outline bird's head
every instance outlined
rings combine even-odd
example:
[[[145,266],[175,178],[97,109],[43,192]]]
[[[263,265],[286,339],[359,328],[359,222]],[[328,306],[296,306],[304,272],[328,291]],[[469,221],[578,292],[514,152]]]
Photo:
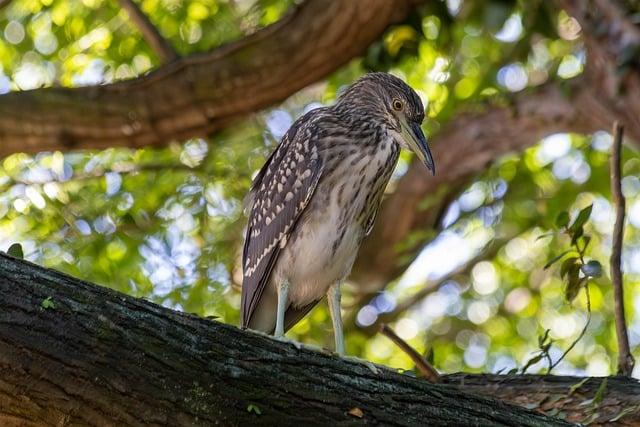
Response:
[[[425,136],[421,128],[421,124],[425,115],[423,105],[419,97],[413,89],[400,79],[390,74],[377,72],[365,75],[350,87],[341,97],[338,103],[347,104],[358,106],[361,113],[367,114],[386,128],[400,146],[415,153],[422,162],[431,172],[435,175],[435,164]]]

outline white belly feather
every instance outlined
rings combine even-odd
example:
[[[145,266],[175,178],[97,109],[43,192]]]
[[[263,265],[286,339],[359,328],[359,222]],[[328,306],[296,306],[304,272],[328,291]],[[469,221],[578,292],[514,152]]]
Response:
[[[322,298],[332,284],[344,281],[350,272],[365,232],[365,224],[360,224],[354,214],[347,217],[347,224],[340,244],[334,249],[334,243],[342,232],[339,227],[342,221],[345,207],[338,202],[339,187],[344,183],[342,202],[346,200],[355,205],[354,212],[360,211],[372,187],[368,185],[362,189],[362,175],[351,174],[348,169],[364,169],[364,182],[368,184],[379,175],[379,160],[386,161],[390,154],[391,144],[386,144],[387,149],[378,151],[374,157],[366,156],[353,166],[348,156],[339,167],[346,173],[340,174],[343,178],[337,185],[321,184],[317,188],[311,203],[307,210],[310,214],[304,214],[296,228],[300,233],[291,239],[283,249],[276,264],[270,286],[275,291],[277,285],[285,280],[289,282],[289,302],[296,307],[300,307]],[[330,192],[330,198],[326,198],[325,192]]]

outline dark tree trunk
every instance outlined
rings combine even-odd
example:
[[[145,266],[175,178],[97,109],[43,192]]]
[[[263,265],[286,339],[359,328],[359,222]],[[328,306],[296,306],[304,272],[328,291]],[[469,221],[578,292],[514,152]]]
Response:
[[[503,403],[461,391],[454,386],[436,385],[389,369],[278,341],[260,334],[244,332],[235,327],[177,312],[4,255],[0,255],[0,424],[5,424],[177,425],[247,424],[326,425],[363,423],[391,425],[499,425],[522,426],[562,425],[561,421]]]

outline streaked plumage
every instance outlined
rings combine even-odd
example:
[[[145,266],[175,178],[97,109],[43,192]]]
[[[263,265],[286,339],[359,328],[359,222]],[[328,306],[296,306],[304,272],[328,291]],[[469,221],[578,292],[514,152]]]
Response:
[[[388,74],[374,73],[365,76],[347,90],[335,105],[310,111],[294,123],[254,180],[248,199],[249,218],[243,254],[242,326],[271,333],[276,329],[279,291],[281,297],[285,331],[302,318],[334,285],[332,314],[339,314],[339,286],[349,274],[361,242],[372,226],[384,191],[398,158],[400,146],[406,146],[407,128],[423,147],[421,156],[429,166],[433,166],[419,125],[424,116],[423,106],[415,92],[399,79]],[[334,316],[334,328],[341,329],[341,323]],[[397,110],[400,101],[403,111]]]

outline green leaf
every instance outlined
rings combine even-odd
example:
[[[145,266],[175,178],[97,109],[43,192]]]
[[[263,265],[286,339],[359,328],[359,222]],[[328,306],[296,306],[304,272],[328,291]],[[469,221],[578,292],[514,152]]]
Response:
[[[568,212],[564,211],[562,211],[557,217],[555,222],[557,227],[559,228],[563,228],[567,226],[569,222],[569,216]]]
[[[52,297],[50,296],[46,298],[41,302],[41,307],[46,310],[47,309],[55,309],[55,304],[52,300]]]
[[[590,241],[591,241],[591,237],[587,235],[583,235],[580,240],[581,240],[582,244],[582,253],[584,253],[589,245]]]
[[[558,261],[563,257],[570,252],[572,251],[570,250],[566,250],[564,251],[550,260],[544,267],[545,270]]]
[[[20,243],[14,243],[8,248],[7,253],[9,255],[16,258],[23,259],[24,257],[23,251],[22,247]]]
[[[542,353],[538,353],[538,354],[530,359],[529,360],[522,369],[522,373],[524,374],[528,368],[541,360],[544,356],[544,354]]]
[[[593,205],[591,204],[580,211],[574,222],[573,222],[569,228],[570,232],[574,232],[583,226],[587,221],[590,217],[592,211]]]
[[[584,232],[584,230],[582,226],[579,227],[571,232],[572,234],[571,244],[574,245],[576,245],[577,241],[583,236]]]
[[[434,364],[435,354],[434,349],[432,346],[427,352],[425,358],[429,364],[433,365]]]
[[[584,280],[585,279],[579,277],[580,266],[578,264],[574,264],[568,271],[568,281],[567,285],[565,289],[565,296],[566,300],[570,303],[574,300],[578,293]]]
[[[543,335],[540,335],[538,338],[538,343],[539,347],[543,347],[549,337],[550,329],[546,329]]]
[[[257,415],[261,415],[262,413],[260,409],[257,405],[253,404],[249,404],[247,407],[247,411],[250,413],[253,413]]]
[[[560,271],[561,277],[564,278],[567,273],[568,273],[569,269],[573,267],[579,259],[578,257],[569,257],[563,261]]]
[[[581,266],[581,270],[585,276],[597,278],[602,276],[602,265],[596,260],[592,260]]]

